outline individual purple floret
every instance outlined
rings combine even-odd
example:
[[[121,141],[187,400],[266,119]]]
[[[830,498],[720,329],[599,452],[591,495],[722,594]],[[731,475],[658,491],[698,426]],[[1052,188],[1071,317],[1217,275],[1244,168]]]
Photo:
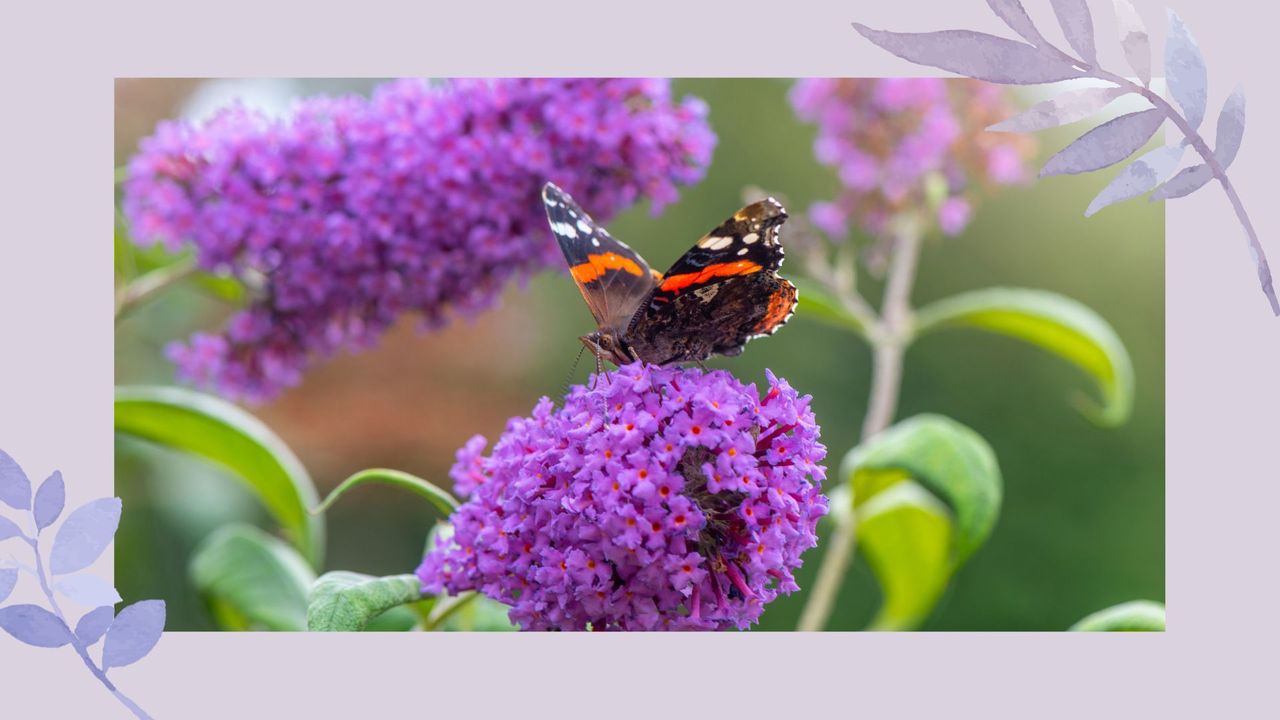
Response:
[[[844,188],[834,201],[815,203],[808,213],[813,224],[833,239],[843,240],[855,220],[870,234],[880,236],[890,231],[890,220],[903,212],[922,213],[927,208],[934,216],[921,218],[935,223],[946,235],[957,235],[967,226],[978,188],[1020,182],[1028,178],[1024,164],[1034,151],[1035,143],[1022,135],[985,132],[985,128],[1012,114],[1008,92],[995,85],[968,79],[949,80],[930,78],[847,79],[816,78],[797,80],[789,96],[799,118],[816,124],[819,132],[813,149],[819,162],[834,167]]]
[[[472,314],[493,305],[505,282],[563,262],[547,227],[538,194],[545,181],[553,181],[581,200],[597,218],[607,218],[642,198],[651,199],[655,211],[677,198],[677,186],[701,179],[715,143],[701,99],[672,100],[668,81],[644,79],[459,80],[439,86],[408,79],[380,86],[370,99],[316,97],[301,101],[287,117],[277,119],[240,107],[230,107],[205,123],[162,122],[129,164],[123,206],[139,243],[162,242],[174,251],[192,243],[202,269],[232,271],[254,289],[255,300],[217,335],[199,334],[169,350],[182,378],[232,396],[260,401],[295,383],[312,358],[369,347],[403,313],[418,313],[428,329],[442,325],[451,311]]]
[[[477,591],[511,606],[510,619],[526,630],[654,630],[747,628],[777,595],[798,590],[793,574],[805,550],[815,545],[817,520],[827,512],[827,501],[820,491],[825,453],[807,396],[801,397],[785,382],[768,373],[769,389],[762,401],[754,385],[744,385],[726,371],[666,368],[635,363],[571,389],[561,409],[544,397],[529,418],[513,418],[488,457],[482,455],[486,440],[477,435],[460,450],[452,473],[457,491],[468,499],[452,517],[453,532],[428,553],[417,572],[427,592]]]

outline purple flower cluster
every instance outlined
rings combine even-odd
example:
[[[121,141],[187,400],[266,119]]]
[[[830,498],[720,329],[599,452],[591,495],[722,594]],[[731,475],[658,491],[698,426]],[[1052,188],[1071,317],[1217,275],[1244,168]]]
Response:
[[[510,619],[527,630],[651,630],[747,628],[777,595],[798,590],[792,572],[801,565],[801,553],[815,545],[817,520],[828,511],[820,491],[825,453],[807,396],[801,397],[785,382],[768,373],[769,389],[762,401],[754,385],[744,385],[727,372],[655,367],[636,362],[596,379],[594,389],[575,385],[559,410],[544,397],[529,418],[513,418],[488,457],[482,455],[485,439],[477,435],[460,450],[452,473],[457,491],[469,498],[452,517],[453,533],[428,554],[417,572],[427,592],[474,590],[512,606]]]
[[[441,325],[450,311],[470,313],[492,306],[505,282],[563,262],[545,221],[538,194],[545,181],[555,181],[604,219],[646,196],[657,210],[677,197],[676,186],[701,179],[715,144],[701,99],[672,100],[668,81],[641,79],[508,79],[455,81],[438,87],[410,79],[378,87],[370,99],[317,97],[301,101],[287,117],[275,119],[239,106],[228,108],[206,123],[163,122],[129,163],[123,206],[136,238],[143,243],[162,242],[175,250],[192,243],[202,269],[230,271],[261,287],[250,307],[234,316],[220,335],[198,334],[170,351],[184,380],[257,401],[296,383],[312,358],[367,347],[403,313],[418,313],[428,328]]]
[[[1034,142],[1021,134],[987,133],[984,129],[1013,113],[1006,92],[995,85],[968,79],[893,78],[885,79],[800,79],[793,87],[789,97],[798,116],[819,126],[814,148],[817,160],[836,169],[844,189],[834,201],[815,203],[809,214],[813,224],[837,240],[848,235],[850,220],[856,217],[870,234],[883,236],[892,218],[905,211],[915,212],[928,208],[939,227],[948,235],[957,235],[968,225],[977,186],[1017,183],[1027,178],[1024,163],[1034,151]]]

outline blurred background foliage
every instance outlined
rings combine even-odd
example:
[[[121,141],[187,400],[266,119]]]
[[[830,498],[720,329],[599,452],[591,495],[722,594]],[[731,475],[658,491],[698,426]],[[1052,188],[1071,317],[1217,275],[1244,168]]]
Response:
[[[898,419],[929,411],[950,416],[979,432],[995,450],[1004,479],[1004,505],[992,536],[953,580],[924,630],[1062,630],[1090,612],[1136,597],[1164,600],[1164,219],[1162,206],[1138,201],[1116,205],[1086,221],[1082,210],[1114,174],[1113,170],[1007,188],[983,201],[961,237],[927,237],[913,299],[916,307],[961,291],[1001,285],[1048,289],[1083,302],[1111,323],[1132,356],[1136,378],[1135,408],[1129,423],[1110,430],[1094,426],[1068,403],[1071,393],[1095,391],[1087,377],[1058,358],[1010,339],[963,330],[928,335],[908,350]],[[567,376],[578,383],[587,375],[586,361],[569,374],[579,347],[576,337],[592,328],[590,315],[567,276],[544,272],[523,288],[508,288],[501,309],[424,336],[408,317],[372,351],[320,363],[297,388],[252,411],[289,444],[325,494],[350,474],[370,466],[402,469],[447,486],[454,451],[476,432],[495,439],[510,416],[527,414],[540,395],[561,396]],[[620,215],[609,227],[661,269],[741,204],[744,187],[757,186],[786,195],[793,213],[836,194],[838,179],[812,157],[813,127],[797,121],[785,97],[790,83],[781,79],[676,80],[675,94],[693,93],[707,100],[719,142],[708,176],[656,219],[643,204]],[[241,485],[199,460],[117,436],[116,490],[128,506],[116,542],[116,583],[124,599],[164,597],[172,630],[214,630],[213,618],[188,578],[191,551],[216,528],[232,520],[273,527],[265,512]],[[776,337],[751,344],[744,356],[708,363],[759,383],[768,367],[813,397],[832,471],[855,441],[866,407],[871,355],[861,339],[798,316]],[[381,575],[411,572],[420,560],[425,535],[439,515],[391,486],[359,489],[329,511],[326,568]],[[116,98],[116,165],[123,165],[160,118],[202,115],[237,96],[254,105],[282,109],[296,95],[369,91],[376,81],[203,81],[118,80]],[[117,326],[116,382],[172,384],[173,370],[162,353],[164,345],[197,329],[219,328],[230,308],[205,290],[186,284],[139,308]],[[829,629],[860,630],[876,611],[880,592],[859,558],[846,581]],[[794,629],[804,597],[795,595],[777,600],[763,615],[760,629]],[[1036,166],[1080,132],[1069,127],[1043,133]],[[824,547],[807,554],[798,584],[807,588]],[[858,283],[865,297],[879,298],[879,283],[864,274]],[[794,260],[783,274],[800,272]]]

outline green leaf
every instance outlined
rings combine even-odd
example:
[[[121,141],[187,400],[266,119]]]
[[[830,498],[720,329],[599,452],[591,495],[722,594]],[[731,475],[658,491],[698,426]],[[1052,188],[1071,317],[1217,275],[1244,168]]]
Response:
[[[446,518],[459,508],[459,503],[451,494],[426,480],[408,473],[389,469],[375,468],[358,472],[345,480],[329,494],[321,504],[312,511],[313,515],[322,513],[351,489],[367,483],[383,483],[395,486],[423,497]]]
[[[130,280],[137,274],[137,261],[135,257],[136,249],[129,235],[126,221],[118,206],[115,211],[114,234],[114,261],[115,271],[118,283]]]
[[[818,284],[801,279],[795,281],[798,291],[797,317],[815,320],[833,326],[854,332],[861,337],[867,337],[868,329],[863,320],[846,308],[839,300],[832,296]]]
[[[844,460],[839,475],[848,482],[832,494],[833,513],[847,513],[850,491],[858,546],[881,587],[884,600],[871,629],[907,629],[916,627],[927,617],[956,571],[989,536],[999,512],[1002,490],[1000,472],[992,449],[976,432],[957,422],[938,415],[920,415],[898,423],[851,450]]]
[[[390,609],[422,599],[421,582],[412,574],[378,577],[343,571],[334,571],[321,576],[312,587],[308,596],[307,629],[314,631],[363,631],[371,620]]]
[[[1124,423],[1132,411],[1134,387],[1132,362],[1123,344],[1111,326],[1091,309],[1072,299],[1047,291],[1013,288],[991,288],[961,294],[934,303],[918,311],[915,320],[915,335],[919,336],[943,328],[976,328],[1020,339],[1061,356],[1090,375],[1097,385],[1101,396],[1101,405],[1082,394],[1073,399],[1073,405],[1098,425],[1114,426]]]
[[[364,629],[367,632],[403,632],[412,630],[419,625],[419,615],[414,611],[413,606],[400,606],[391,608],[370,620]]]
[[[985,541],[995,523],[1000,507],[1002,491],[1001,477],[994,453],[984,439],[973,430],[951,419],[938,415],[922,414],[900,422],[851,450],[843,462],[840,476],[852,481],[856,508],[863,505],[878,494],[907,479],[918,483],[944,503],[952,513],[954,525],[954,562],[960,564]]]
[[[181,387],[117,387],[115,405],[115,428],[117,432],[134,436],[198,456],[229,469],[245,482],[264,504],[294,543],[315,568],[321,565],[324,546],[324,519],[307,512],[317,501],[317,492],[305,468],[284,442],[260,421],[235,405],[215,397]]]
[[[224,629],[246,630],[261,629],[287,631],[301,631],[307,628],[307,593],[316,577],[303,558],[293,547],[255,527],[234,523],[221,528],[208,536],[193,553],[189,570],[193,585],[208,598],[216,619]]]
[[[1142,600],[1127,602],[1090,614],[1073,625],[1071,631],[1101,632],[1142,631],[1162,632],[1166,630],[1164,605],[1156,602]]]
[[[859,548],[881,587],[884,599],[868,629],[879,630],[912,629],[925,620],[945,589],[951,576],[952,528],[951,515],[945,506],[921,487],[911,482],[903,482],[882,492],[861,506],[857,513]]]

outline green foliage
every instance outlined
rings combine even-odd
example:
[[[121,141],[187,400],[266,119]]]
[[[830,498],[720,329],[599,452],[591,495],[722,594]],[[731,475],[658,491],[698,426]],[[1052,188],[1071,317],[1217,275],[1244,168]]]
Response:
[[[346,571],[324,573],[312,586],[309,593],[306,620],[307,629],[313,631],[363,631],[371,620],[389,610],[422,599],[421,584],[417,577],[411,574],[377,577]]]
[[[1143,631],[1162,632],[1166,630],[1164,605],[1156,602],[1142,600],[1123,603],[1090,614],[1073,625],[1070,631],[1103,632]]]
[[[798,302],[796,310],[798,316],[822,322],[835,327],[851,331],[861,337],[866,337],[869,331],[863,319],[848,309],[820,285],[802,278],[792,279],[798,290]]]
[[[856,523],[861,552],[881,586],[884,602],[868,628],[879,630],[909,629],[918,626],[928,615],[941,596],[951,577],[952,522],[945,506],[918,485],[905,481],[878,494],[858,509]]]
[[[408,491],[423,497],[446,518],[459,507],[459,503],[451,494],[426,480],[408,473],[389,469],[375,468],[358,472],[345,480],[327,496],[323,502],[311,512],[316,514],[324,512],[335,502],[353,488],[368,483],[385,483]]]
[[[257,528],[241,524],[232,524],[215,531],[193,553],[189,570],[192,582],[205,597],[219,626],[229,630],[258,630],[299,631],[307,629],[307,594],[315,579],[314,573],[300,554],[291,546]]]
[[[848,482],[832,494],[833,515],[839,523],[851,504],[858,545],[882,590],[884,599],[871,629],[908,629],[916,627],[927,617],[955,572],[988,537],[999,513],[1002,491],[1000,472],[992,449],[976,432],[953,420],[937,415],[919,415],[891,427],[849,452],[838,475]]]
[[[324,520],[307,512],[317,501],[317,492],[306,469],[285,443],[260,421],[233,404],[212,396],[177,387],[117,387],[115,404],[115,430],[198,456],[231,470],[257,495],[313,567],[320,567],[324,545]]]
[[[115,211],[114,234],[114,265],[118,291],[124,286],[126,293],[131,291],[135,293],[145,286],[157,287],[175,281],[175,275],[189,275],[195,286],[214,298],[233,304],[241,304],[248,294],[245,287],[237,278],[227,274],[219,274],[194,270],[195,258],[192,249],[174,253],[159,243],[144,248],[135,244],[129,231],[128,224],[118,206]]]
[[[1080,411],[1099,425],[1114,426],[1124,423],[1132,412],[1134,387],[1134,373],[1129,355],[1113,328],[1095,312],[1075,300],[1047,291],[1016,288],[990,288],[960,294],[934,303],[919,310],[916,316],[915,333],[917,337],[938,329],[951,328],[975,328],[1019,339],[1059,355],[1089,374],[1097,384],[1102,398],[1100,405],[1081,394],[1072,401]]]

